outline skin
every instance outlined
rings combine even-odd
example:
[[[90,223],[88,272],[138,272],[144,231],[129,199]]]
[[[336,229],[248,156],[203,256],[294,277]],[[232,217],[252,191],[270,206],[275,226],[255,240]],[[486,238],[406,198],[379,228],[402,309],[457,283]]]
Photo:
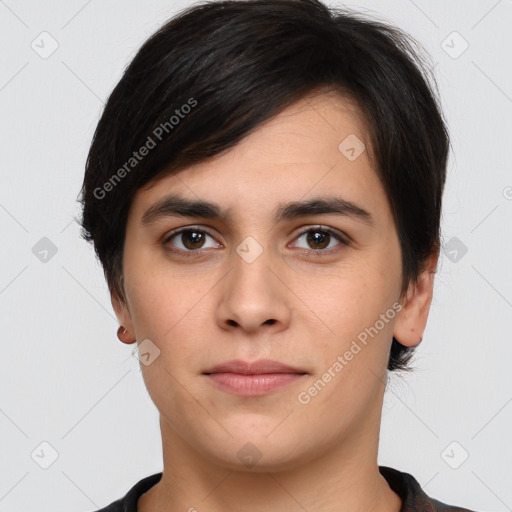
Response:
[[[399,241],[387,197],[367,157],[370,146],[359,110],[348,99],[332,92],[309,96],[293,104],[228,151],[208,161],[154,181],[135,195],[128,217],[123,258],[123,269],[126,303],[112,293],[112,303],[128,343],[150,339],[162,352],[149,366],[140,365],[147,389],[160,414],[164,464],[162,480],[139,498],[138,510],[144,512],[316,511],[399,511],[401,502],[378,471],[377,460],[379,433],[389,354],[393,334],[406,347],[419,344],[428,318],[437,255],[432,255],[426,268],[401,302],[402,308],[307,405],[298,402],[298,394],[309,389],[350,347],[353,340],[399,300],[402,274]],[[298,381],[260,397],[241,397],[215,387],[203,373],[214,365],[233,359],[255,360],[264,358],[276,360],[308,372]],[[169,193],[213,202],[230,211],[231,221],[169,216],[144,227],[140,222],[145,211]],[[373,216],[374,226],[350,216],[319,214],[276,222],[272,212],[281,203],[335,195],[355,203]],[[366,143],[366,150],[352,162],[337,148],[350,133]],[[179,235],[164,243],[173,231],[186,226],[207,231],[197,249]],[[249,235],[259,243],[263,252],[249,264],[235,250]],[[262,455],[255,465],[249,468],[236,454],[249,441]],[[327,234],[322,243],[306,237],[317,233],[320,224],[348,237],[348,245]]]

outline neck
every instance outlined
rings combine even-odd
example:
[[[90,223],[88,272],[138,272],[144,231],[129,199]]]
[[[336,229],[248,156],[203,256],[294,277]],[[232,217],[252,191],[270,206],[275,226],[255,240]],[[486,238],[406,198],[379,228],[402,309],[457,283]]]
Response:
[[[181,438],[167,422],[161,419],[164,460],[164,470],[160,482],[141,496],[138,503],[138,512],[175,512],[179,511],[198,512],[257,512],[267,509],[270,502],[274,512],[288,512],[292,510],[314,512],[374,512],[400,512],[401,500],[391,489],[380,473],[377,465],[378,431],[366,432],[360,430],[345,438],[342,442],[335,440],[326,444],[324,452],[304,456],[300,464],[295,461],[290,468],[275,470],[269,466],[258,465],[244,471],[229,469],[204,458]]]

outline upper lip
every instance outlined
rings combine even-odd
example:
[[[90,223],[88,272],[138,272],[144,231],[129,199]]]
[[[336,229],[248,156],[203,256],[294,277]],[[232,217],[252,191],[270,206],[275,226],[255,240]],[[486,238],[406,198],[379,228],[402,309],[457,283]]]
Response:
[[[252,362],[240,360],[232,360],[217,365],[204,372],[205,374],[220,373],[258,374],[275,373],[294,373],[305,374],[306,372],[277,361],[265,359],[261,359],[256,361]]]

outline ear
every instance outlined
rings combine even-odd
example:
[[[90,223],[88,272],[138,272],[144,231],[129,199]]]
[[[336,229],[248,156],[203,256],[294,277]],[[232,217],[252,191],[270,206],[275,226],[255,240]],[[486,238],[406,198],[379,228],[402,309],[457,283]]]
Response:
[[[433,292],[435,271],[439,254],[438,250],[427,259],[425,269],[418,277],[417,281],[410,284],[405,301],[402,305],[402,308],[396,317],[394,328],[394,336],[398,342],[405,346],[410,347],[418,345],[422,339],[429,313]]]
[[[110,293],[111,298],[111,302],[117,318],[120,324],[132,335],[134,335],[134,331],[131,313],[127,304],[124,300],[123,301],[113,289]]]

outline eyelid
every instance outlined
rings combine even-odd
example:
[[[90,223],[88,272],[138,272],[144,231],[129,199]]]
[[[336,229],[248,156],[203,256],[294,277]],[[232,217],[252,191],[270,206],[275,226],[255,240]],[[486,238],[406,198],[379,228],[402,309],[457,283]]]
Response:
[[[328,255],[340,249],[338,246],[347,246],[351,245],[351,239],[345,233],[333,228],[321,225],[308,225],[308,227],[299,233],[294,237],[294,241],[300,238],[304,235],[312,231],[319,231],[327,233],[336,239],[340,243],[334,247],[327,249],[310,249],[298,248],[297,250],[299,251],[316,254],[317,255]]]
[[[347,244],[351,241],[350,237],[343,232],[337,229],[326,226],[324,225],[319,224],[315,225],[309,225],[302,231],[297,234],[294,238],[297,238],[309,232],[314,230],[326,232],[334,236],[342,242]]]
[[[162,244],[166,244],[175,236],[187,231],[193,231],[195,230],[206,234],[215,240],[215,237],[208,229],[203,226],[195,225],[191,225],[189,226],[185,226],[177,229],[165,234],[162,240]],[[190,252],[198,252],[196,251],[187,251]]]

